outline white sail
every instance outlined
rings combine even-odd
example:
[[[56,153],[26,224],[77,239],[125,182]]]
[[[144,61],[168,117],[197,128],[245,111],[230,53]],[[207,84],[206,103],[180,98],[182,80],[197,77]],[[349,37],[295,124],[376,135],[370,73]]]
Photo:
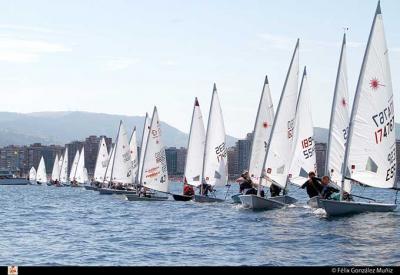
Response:
[[[300,186],[307,181],[309,172],[313,170],[316,174],[316,157],[314,135],[312,116],[312,112],[306,69],[305,67],[302,79],[297,103],[294,127],[292,161],[289,170],[289,179],[291,183]]]
[[[84,173],[85,165],[85,160],[84,147],[82,147],[81,152],[79,156],[78,164],[77,165],[75,174],[75,178],[77,182],[82,184],[85,183],[85,177]]]
[[[292,148],[294,129],[294,124],[298,87],[299,63],[299,40],[297,40],[296,46],[292,58],[282,92],[275,117],[269,143],[267,147],[267,152],[264,160],[263,173],[267,178],[267,180],[283,188],[286,187],[288,171],[292,156]]]
[[[396,154],[394,104],[391,75],[390,70],[388,52],[384,31],[383,21],[379,2],[372,26],[358,82],[351,115],[349,136],[348,138],[345,157],[345,166],[347,163],[351,170],[349,177],[354,180],[366,185],[381,188],[392,188],[395,186],[396,170]]]
[[[113,165],[115,153],[115,143],[114,146],[112,148],[111,152],[109,156],[107,167],[105,173],[104,182],[108,183],[111,182],[111,173]]]
[[[58,170],[59,177],[58,177],[60,181],[60,179],[61,171],[63,163],[63,156],[61,155],[59,159],[59,172]]]
[[[207,127],[202,174],[202,179],[212,186],[219,185],[226,185],[226,178],[222,175],[225,173],[227,164],[227,158],[226,139],[225,130],[222,113],[219,100],[217,93],[216,85],[214,84],[212,97],[209,115]],[[219,164],[223,160],[224,167]]]
[[[154,107],[153,115],[151,120],[149,132],[147,137],[145,154],[144,154],[142,171],[141,172],[142,176],[141,177],[142,181],[141,184],[151,189],[162,192],[168,192],[169,186],[167,166],[165,148],[162,141],[162,137],[161,124],[159,120],[157,109],[158,108]]]
[[[137,142],[136,127],[135,127],[132,133],[129,144],[131,157],[131,163],[132,174],[131,172],[132,182],[133,182],[136,180],[138,171],[138,155]]]
[[[54,161],[53,167],[52,169],[51,180],[54,181],[59,180],[59,170],[60,172],[59,165],[59,160],[58,155],[56,155]]]
[[[331,117],[329,131],[327,152],[326,155],[326,168],[325,175],[329,175],[332,182],[338,187],[342,186],[340,182],[342,177],[341,173],[344,159],[345,149],[349,126],[350,115],[349,112],[349,104],[348,81],[346,59],[346,36],[344,33],[336,81],[331,113]],[[349,180],[345,180],[344,191],[350,193],[351,189],[351,185]]]
[[[146,113],[144,123],[142,137],[140,150],[139,167],[137,179],[137,182],[141,182],[141,175],[143,159],[146,147],[146,144],[149,131],[150,127],[150,120],[148,114],[149,113]]]
[[[86,168],[84,168],[84,170],[83,183],[89,183],[89,179],[88,172]]]
[[[194,186],[199,186],[201,183],[201,177],[203,161],[204,154],[205,138],[205,131],[202,114],[200,108],[198,101],[196,97],[193,110],[192,119],[187,150],[186,162],[185,167],[185,173],[184,173],[187,183]]]
[[[67,183],[68,181],[68,147],[66,147],[64,154],[63,161],[60,174],[60,182],[63,183]]]
[[[112,182],[116,182],[126,184],[132,184],[132,170],[131,155],[130,150],[127,133],[123,124],[120,120],[120,125],[116,143],[115,142],[113,165],[111,168],[111,176]]]
[[[40,160],[39,165],[37,171],[36,180],[41,183],[47,183],[47,177],[45,164],[43,156],[42,156]]]
[[[76,178],[76,171],[79,159],[79,150],[77,150],[71,167],[70,175],[69,177],[70,181],[72,181],[76,179],[75,176]]]
[[[261,96],[259,104],[254,128],[253,133],[253,138],[250,157],[249,166],[249,174],[253,182],[258,184],[260,180],[260,176],[262,173],[262,168],[265,155],[271,132],[274,119],[274,112],[270,89],[267,76],[266,75]],[[268,182],[264,178],[262,181],[262,185],[269,186]]]
[[[31,167],[29,174],[29,180],[32,181],[36,181],[36,169],[33,167]]]
[[[103,182],[108,163],[109,158],[106,143],[104,138],[102,138],[99,145],[98,155],[97,156],[95,169],[94,174],[94,181],[101,182]]]

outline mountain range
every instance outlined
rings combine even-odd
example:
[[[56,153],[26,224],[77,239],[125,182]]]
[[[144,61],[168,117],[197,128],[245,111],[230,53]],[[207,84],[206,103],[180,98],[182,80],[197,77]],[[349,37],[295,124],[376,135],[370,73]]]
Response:
[[[129,134],[135,125],[137,127],[138,139],[141,135],[144,121],[144,116],[129,116],[84,112],[40,112],[23,114],[11,112],[0,112],[0,146],[12,145],[27,145],[38,142],[44,144],[54,144],[63,145],[75,140],[82,140],[91,135],[105,135],[114,138],[118,129],[119,120],[122,120]],[[164,142],[167,147],[187,147],[188,134],[162,121],[161,126],[164,132]],[[317,142],[327,142],[328,136],[328,129],[324,128],[314,127],[314,137]],[[227,135],[227,142],[228,147],[233,146],[238,138]],[[396,122],[396,139],[400,139],[400,127]]]

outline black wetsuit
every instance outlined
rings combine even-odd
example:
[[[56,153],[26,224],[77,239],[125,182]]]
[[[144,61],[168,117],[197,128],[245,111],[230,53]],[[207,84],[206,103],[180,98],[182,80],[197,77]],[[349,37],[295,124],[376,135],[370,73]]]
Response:
[[[309,196],[309,198],[320,195],[322,191],[322,186],[320,183],[320,179],[319,179],[315,177],[313,178],[311,183],[308,179],[301,187],[302,189],[306,188],[307,192],[307,193]]]
[[[274,184],[271,184],[270,189],[271,198],[272,197],[279,196],[282,189],[278,186]]]

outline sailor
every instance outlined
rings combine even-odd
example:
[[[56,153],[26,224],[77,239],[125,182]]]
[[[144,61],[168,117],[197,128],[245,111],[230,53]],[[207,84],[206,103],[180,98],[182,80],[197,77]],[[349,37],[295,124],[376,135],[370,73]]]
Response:
[[[330,178],[327,176],[323,176],[321,181],[322,185],[321,197],[324,199],[332,199],[331,197],[333,193],[336,193],[340,191],[329,185],[330,181]]]
[[[186,179],[185,177],[184,182],[183,195],[188,196],[193,196],[194,194],[194,190],[192,186],[188,184]]]
[[[257,191],[254,187],[253,189],[253,184],[248,172],[249,171],[243,171],[243,172],[240,177],[236,180],[240,185],[240,190],[239,188],[240,193],[247,195],[252,194],[257,194]]]
[[[213,190],[211,185],[209,184],[204,180],[203,179],[203,183],[198,187],[200,190],[200,195],[207,196],[208,196],[208,192],[212,192]]]
[[[270,191],[271,197],[273,197],[280,196],[280,192],[283,191],[281,190],[283,189],[278,186],[274,184],[271,184],[270,187]]]
[[[309,198],[311,198],[316,196],[320,196],[322,191],[322,186],[320,183],[321,180],[320,179],[316,177],[315,172],[311,171],[310,173],[309,171],[309,178],[300,188],[304,189],[305,187]]]

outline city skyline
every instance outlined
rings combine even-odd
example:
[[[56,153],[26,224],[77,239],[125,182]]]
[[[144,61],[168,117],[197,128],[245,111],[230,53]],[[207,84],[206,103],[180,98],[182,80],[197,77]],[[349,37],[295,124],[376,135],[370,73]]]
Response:
[[[313,117],[315,127],[328,128],[330,108],[337,68],[343,27],[347,27],[349,80],[350,94],[352,100],[377,0],[360,0],[327,2],[315,1],[297,2],[293,0],[273,2],[255,0],[230,2],[156,1],[147,2],[123,1],[101,1],[94,5],[87,1],[70,1],[63,3],[53,3],[46,1],[27,1],[2,3],[0,26],[0,67],[3,73],[0,79],[0,87],[5,93],[15,95],[0,103],[0,110],[24,113],[46,111],[81,111],[128,115],[143,115],[157,105],[160,112],[160,119],[184,132],[188,132],[194,97],[198,96],[205,121],[208,116],[208,110],[213,83],[216,82],[222,107],[227,135],[242,137],[252,130],[264,77],[268,73],[274,106],[277,106],[290,58],[296,39],[300,37],[300,64],[308,66],[310,90],[314,104]],[[396,31],[400,28],[396,12],[400,7],[399,1],[386,0],[381,3],[393,77],[400,74],[400,34]],[[398,92],[399,79],[394,77],[393,82],[395,101],[399,102]],[[396,116],[400,109],[395,107]]]

